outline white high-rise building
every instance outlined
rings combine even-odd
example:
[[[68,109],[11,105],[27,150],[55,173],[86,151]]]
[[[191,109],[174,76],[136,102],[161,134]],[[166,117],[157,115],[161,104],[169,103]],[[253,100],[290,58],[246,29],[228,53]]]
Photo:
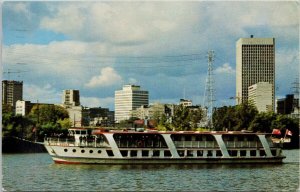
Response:
[[[133,109],[134,110],[142,106],[143,105],[148,105],[149,103],[149,96],[148,91],[140,90],[140,86],[134,85],[124,85],[122,90],[119,90],[115,91],[115,122],[117,123],[123,120],[126,120],[130,118],[132,114],[131,115]]]
[[[268,112],[273,111],[272,104],[272,84],[267,82],[260,82],[258,83],[253,85],[248,88],[248,98],[249,102],[253,104],[257,109],[260,112]]]
[[[259,82],[269,82],[272,86],[272,109],[274,112],[275,100],[275,89],[274,91],[275,83],[275,38],[255,38],[254,39],[252,35],[251,38],[241,38],[237,41],[236,46],[236,103],[240,104],[248,101],[248,87],[255,84]]]

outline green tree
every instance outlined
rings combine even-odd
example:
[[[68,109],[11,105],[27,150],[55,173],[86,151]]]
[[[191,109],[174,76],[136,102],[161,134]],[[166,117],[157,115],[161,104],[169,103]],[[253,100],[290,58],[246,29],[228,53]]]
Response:
[[[216,131],[225,131],[226,129],[229,130],[233,130],[233,127],[236,127],[238,123],[238,121],[236,115],[236,107],[232,106],[222,106],[224,107],[217,108],[214,112],[212,118],[213,122],[213,126]]]
[[[10,136],[22,138],[29,139],[32,137],[32,129],[34,125],[34,124],[29,118],[21,116],[22,115],[14,115],[14,114],[10,112],[8,113],[3,113],[2,116],[2,133],[4,137]]]
[[[175,130],[191,130],[191,128],[189,116],[189,110],[188,108],[183,106],[184,105],[179,105],[175,107],[174,112],[174,116],[172,120],[172,125]]]
[[[252,122],[251,122],[249,127],[248,130],[255,132],[264,132],[269,133],[267,132],[272,132],[272,125],[274,121],[275,119],[276,121],[276,114],[275,114],[271,112],[266,113],[264,112],[260,112],[262,113],[258,113],[254,118]]]
[[[34,106],[29,114],[29,116],[37,122],[37,123],[46,124],[50,122],[52,123],[56,123],[59,119],[62,119],[69,118],[67,110],[60,106],[52,105],[47,105],[39,104]]]
[[[250,125],[250,124],[254,119],[255,117],[258,113],[257,109],[252,105],[246,102],[245,102],[241,104],[236,106],[236,112],[235,116],[238,121],[237,120],[237,124],[234,128],[236,131],[245,129],[247,130]]]
[[[202,118],[203,117],[203,113],[200,107],[197,108],[189,111],[189,117],[190,123],[192,128],[194,129],[198,128],[198,124]]]
[[[64,133],[66,129],[63,128],[65,128],[69,125],[66,119],[68,119],[68,112],[63,107],[54,105],[46,105],[40,104],[34,106],[28,116],[35,122],[36,126],[35,125],[36,133],[36,134],[39,140],[43,139],[45,134],[50,135],[54,134]]]

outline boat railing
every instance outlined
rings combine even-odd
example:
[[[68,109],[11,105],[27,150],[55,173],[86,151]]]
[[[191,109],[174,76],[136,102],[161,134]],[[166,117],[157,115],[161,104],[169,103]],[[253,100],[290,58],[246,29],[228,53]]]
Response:
[[[227,148],[258,148],[262,147],[262,144],[258,141],[225,141],[225,144]]]
[[[219,147],[216,141],[174,141],[175,146],[178,148],[217,148]]]
[[[76,141],[75,139],[65,138],[47,138],[43,141],[48,145],[57,146],[75,146],[92,147],[108,147],[110,146],[106,143],[101,141],[100,142],[94,139],[83,141]]]

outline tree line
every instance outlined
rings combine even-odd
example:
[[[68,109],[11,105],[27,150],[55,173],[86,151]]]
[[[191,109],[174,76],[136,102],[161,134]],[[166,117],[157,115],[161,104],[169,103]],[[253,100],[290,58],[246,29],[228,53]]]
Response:
[[[43,140],[45,135],[50,135],[63,133],[67,133],[67,129],[71,126],[71,122],[69,118],[68,113],[63,107],[54,105],[46,105],[40,104],[34,105],[28,115],[24,116],[20,115],[16,115],[13,111],[11,106],[2,104],[2,137],[17,137],[29,140],[35,140],[39,141]]]
[[[273,129],[280,129],[283,136],[287,129],[293,133],[292,141],[297,143],[293,143],[298,145],[299,141],[299,119],[293,119],[285,115],[277,114],[270,112],[266,113],[262,112],[259,113],[253,105],[246,103],[234,106],[225,106],[215,109],[212,116],[212,129],[216,131],[238,131],[245,130],[257,132],[271,133]],[[42,140],[46,133],[48,136],[54,134],[67,133],[67,129],[72,126],[67,111],[63,107],[54,105],[44,105],[40,104],[33,107],[28,115],[24,116],[19,115],[15,115],[12,111],[11,107],[3,105],[2,108],[2,132],[3,136],[12,136],[34,140]],[[174,111],[173,115],[162,113],[154,113],[153,118],[154,126],[160,130],[187,131],[203,130],[203,128],[199,127],[199,122],[206,116],[199,106],[195,108],[187,107],[182,105],[174,106]],[[119,124],[120,128],[132,125],[136,118],[131,118],[128,120],[124,121]]]

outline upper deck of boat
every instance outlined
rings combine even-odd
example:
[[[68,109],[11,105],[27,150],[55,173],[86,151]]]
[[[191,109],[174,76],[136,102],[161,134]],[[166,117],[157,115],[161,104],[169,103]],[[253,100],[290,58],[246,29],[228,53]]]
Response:
[[[79,130],[81,131],[90,129],[92,135],[107,134],[136,134],[140,135],[147,134],[170,134],[175,135],[173,134],[180,135],[200,135],[198,134],[205,135],[271,135],[271,133],[265,133],[255,132],[257,133],[246,131],[163,131],[143,129],[139,129],[139,128],[135,130],[133,129],[127,129],[121,130],[111,129],[95,128],[97,129],[83,128],[71,128],[68,130],[75,130],[73,131]]]

